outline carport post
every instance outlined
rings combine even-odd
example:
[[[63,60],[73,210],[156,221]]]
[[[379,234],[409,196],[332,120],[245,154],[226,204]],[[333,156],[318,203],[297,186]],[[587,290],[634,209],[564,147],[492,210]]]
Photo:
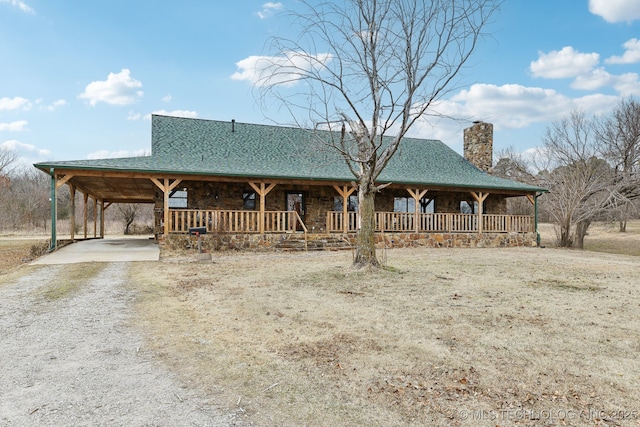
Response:
[[[537,193],[534,198],[535,203],[534,204],[534,225],[536,236],[536,246],[540,248],[541,239],[540,232],[539,234],[538,227],[538,197],[539,197],[544,193]]]
[[[51,206],[51,234],[50,251],[56,249],[57,245],[57,241],[56,230],[57,226],[56,221],[57,217],[56,208],[57,201],[56,194],[56,181],[55,172],[54,168],[50,168],[51,184],[50,196]]]

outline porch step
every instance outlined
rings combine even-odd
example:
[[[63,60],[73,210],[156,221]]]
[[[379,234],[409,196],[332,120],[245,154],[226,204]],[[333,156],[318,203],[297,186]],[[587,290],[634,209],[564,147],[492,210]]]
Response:
[[[316,236],[308,239],[305,248],[305,236],[293,235],[275,245],[276,248],[283,251],[304,251],[343,250],[352,248],[351,242],[346,241],[342,238],[329,235],[325,236]]]

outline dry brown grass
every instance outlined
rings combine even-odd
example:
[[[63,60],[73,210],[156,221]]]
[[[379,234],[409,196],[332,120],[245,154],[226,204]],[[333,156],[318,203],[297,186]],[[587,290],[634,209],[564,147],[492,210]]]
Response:
[[[456,250],[408,249],[387,251],[389,269],[367,274],[350,270],[350,252],[214,255],[214,263],[187,263],[165,258],[160,264],[133,264],[132,284],[139,290],[137,319],[147,333],[148,345],[188,383],[206,393],[213,403],[244,414],[247,420],[260,426],[340,425],[365,426],[630,425],[640,422],[640,361],[636,358],[640,347],[640,258],[553,249],[519,249]]]
[[[42,247],[47,245],[46,239],[31,239],[9,238],[0,239],[0,275],[6,274],[18,267],[34,259],[40,253],[37,253]]]

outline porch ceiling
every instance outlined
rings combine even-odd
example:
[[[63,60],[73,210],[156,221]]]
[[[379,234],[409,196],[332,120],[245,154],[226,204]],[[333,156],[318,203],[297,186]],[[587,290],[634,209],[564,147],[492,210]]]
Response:
[[[73,176],[69,181],[76,189],[83,193],[88,194],[95,199],[113,203],[154,203],[156,187],[150,179],[145,177],[109,177],[87,176]]]

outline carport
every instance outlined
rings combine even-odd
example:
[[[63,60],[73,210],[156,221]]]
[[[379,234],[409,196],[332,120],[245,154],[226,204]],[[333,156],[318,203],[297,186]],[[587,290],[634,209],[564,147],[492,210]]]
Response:
[[[104,237],[104,211],[114,203],[154,203],[156,185],[163,185],[151,174],[142,174],[129,171],[115,170],[111,171],[98,168],[87,168],[79,167],[72,162],[60,162],[58,166],[39,164],[34,165],[39,169],[51,176],[51,216],[52,220],[51,229],[51,249],[57,249],[57,211],[56,194],[62,185],[68,184],[71,198],[70,215],[71,226],[70,231],[71,240]],[[82,221],[84,236],[75,236],[75,225],[77,221],[75,214],[75,197],[76,191],[82,193],[84,202],[83,217]],[[94,222],[93,237],[87,227],[88,205],[93,202]]]

